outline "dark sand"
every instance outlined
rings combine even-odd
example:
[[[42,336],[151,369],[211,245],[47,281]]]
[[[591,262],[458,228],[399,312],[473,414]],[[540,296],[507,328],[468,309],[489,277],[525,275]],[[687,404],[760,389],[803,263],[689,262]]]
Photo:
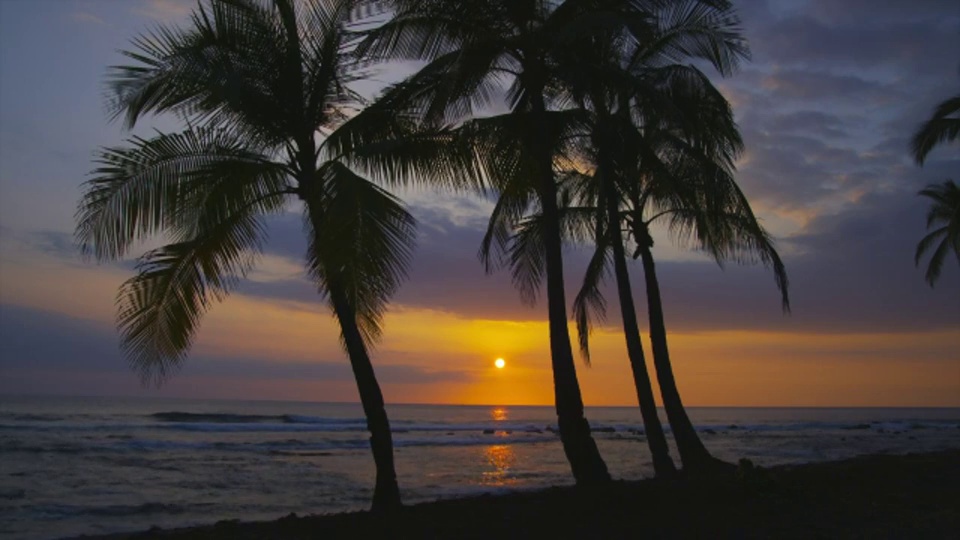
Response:
[[[701,480],[618,482],[597,491],[557,488],[534,492],[441,501],[410,506],[391,516],[374,516],[366,512],[300,517],[291,516],[270,522],[249,523],[232,521],[201,527],[98,537],[112,539],[196,539],[471,538],[491,540],[506,538],[806,538],[960,538],[960,449],[938,453],[897,456],[866,456],[844,461],[762,469],[740,469],[735,475]]]

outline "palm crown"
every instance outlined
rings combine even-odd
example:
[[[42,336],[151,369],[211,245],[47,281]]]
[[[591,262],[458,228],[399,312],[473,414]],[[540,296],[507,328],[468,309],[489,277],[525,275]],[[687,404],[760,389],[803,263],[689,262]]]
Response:
[[[359,99],[348,89],[351,37],[341,28],[350,14],[351,2],[275,2],[271,7],[251,0],[220,0],[198,10],[187,30],[162,28],[135,41],[135,49],[124,53],[135,64],[113,68],[110,83],[115,114],[131,127],[146,113],[172,113],[187,119],[189,127],[180,133],[130,139],[129,146],[102,150],[79,207],[77,235],[85,251],[100,259],[121,258],[137,241],[161,233],[172,242],[139,258],[138,275],[124,284],[119,295],[119,318],[126,354],[147,377],[162,377],[187,351],[200,318],[212,301],[222,299],[252,266],[266,239],[265,217],[283,211],[291,196],[305,202],[305,226],[309,237],[308,270],[324,294],[334,284],[344,291],[354,308],[361,331],[368,340],[377,337],[386,302],[403,277],[414,239],[414,222],[396,198],[350,168],[348,163],[372,173],[438,175],[424,164],[430,159],[407,159],[402,171],[382,156],[405,146],[396,138],[408,125],[400,115],[388,119],[375,111],[348,121],[346,115]],[[319,139],[339,126],[345,132],[335,138]]]

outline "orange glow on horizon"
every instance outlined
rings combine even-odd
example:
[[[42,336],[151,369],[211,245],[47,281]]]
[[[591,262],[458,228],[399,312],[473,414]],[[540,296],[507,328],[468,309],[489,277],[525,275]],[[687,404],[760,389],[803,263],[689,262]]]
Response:
[[[960,364],[956,344],[960,342],[960,329],[921,332],[876,332],[844,333],[736,331],[671,332],[669,342],[674,374],[686,405],[697,406],[960,406]],[[394,304],[384,319],[383,338],[370,351],[387,402],[487,405],[553,405],[554,397],[548,326],[540,311],[530,310],[531,320],[477,319],[439,310]],[[323,363],[347,365],[336,321],[323,301],[280,301],[236,294],[211,309],[204,319],[182,374],[172,378],[163,389],[165,395],[320,401],[357,401],[355,382],[348,375],[328,380],[296,375],[290,365]],[[114,268],[58,267],[45,259],[8,265],[5,276],[18,285],[4,288],[4,303],[97,322],[104,332],[114,332],[112,299],[127,272]],[[592,334],[592,367],[575,360],[585,406],[635,406],[636,394],[621,331],[603,326]],[[231,362],[261,363],[257,376],[231,371]],[[139,390],[135,376],[118,369],[117,381],[128,380],[131,395]],[[659,394],[650,356],[649,336],[642,334],[655,394]],[[510,369],[491,369],[490,360],[510,358]],[[203,375],[190,373],[192,364],[199,362],[214,370]],[[291,269],[279,264],[261,278],[284,274]],[[270,375],[270,363],[278,364],[276,375]]]

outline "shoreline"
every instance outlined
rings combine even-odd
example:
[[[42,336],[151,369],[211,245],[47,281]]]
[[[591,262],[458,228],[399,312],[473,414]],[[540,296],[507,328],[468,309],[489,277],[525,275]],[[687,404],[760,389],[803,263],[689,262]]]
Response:
[[[535,491],[440,500],[408,506],[393,514],[378,517],[366,511],[302,516],[291,515],[272,521],[248,522],[229,520],[210,525],[93,536],[75,536],[68,540],[205,539],[407,538],[528,538],[533,536],[560,538],[609,538],[645,536],[651,538],[862,538],[867,537],[954,538],[960,527],[960,449],[928,453],[897,455],[867,455],[840,461],[758,468],[739,467],[736,474],[707,479],[618,481],[598,489],[556,487]]]

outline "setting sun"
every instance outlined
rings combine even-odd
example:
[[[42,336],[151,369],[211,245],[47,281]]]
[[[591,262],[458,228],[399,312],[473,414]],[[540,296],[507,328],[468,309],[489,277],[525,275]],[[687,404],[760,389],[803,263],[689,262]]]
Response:
[[[502,369],[505,367],[505,360],[502,358],[497,358],[494,363],[497,369]]]

